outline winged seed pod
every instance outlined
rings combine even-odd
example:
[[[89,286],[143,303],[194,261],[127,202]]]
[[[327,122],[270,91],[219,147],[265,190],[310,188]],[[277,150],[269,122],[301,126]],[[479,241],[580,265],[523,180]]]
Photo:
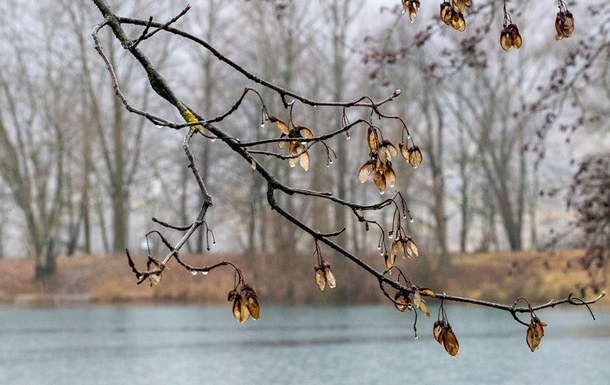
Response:
[[[400,152],[406,162],[410,164],[413,168],[417,168],[421,164],[423,160],[423,156],[421,151],[418,146],[413,146],[408,149],[404,143],[400,143],[399,146]]]
[[[249,284],[244,284],[242,288],[242,296],[244,304],[245,304],[250,315],[253,319],[258,320],[260,317],[260,307],[257,295],[253,288]]]
[[[555,27],[557,33],[556,36],[556,40],[562,40],[563,38],[567,38],[571,36],[574,30],[574,19],[572,13],[567,10],[565,11],[559,11],[556,16]]]
[[[377,131],[371,127],[369,127],[367,133],[367,143],[371,152],[376,152],[379,144]]]
[[[443,341],[443,329],[444,321],[440,320],[438,320],[434,322],[433,329],[433,336],[436,341],[440,344],[442,345]]]
[[[304,138],[311,138],[314,136],[312,131],[309,128],[301,126],[290,128],[289,125],[274,116],[271,116],[267,119],[271,122],[275,123],[281,132],[280,139],[292,138],[296,139],[288,142],[288,154],[294,157],[288,159],[290,167],[295,167],[298,163],[306,172],[309,168],[310,164],[310,157],[307,151],[305,151],[305,145],[297,139]],[[286,142],[280,140],[277,144],[279,149],[284,149]]]
[[[232,310],[233,315],[236,320],[241,323],[245,322],[249,318],[250,314],[246,304],[242,301],[242,297],[235,289],[230,291],[228,297],[228,301],[233,301]]]
[[[395,256],[394,254],[385,252],[384,254],[384,258],[386,269],[390,270],[389,269],[395,264]]]
[[[421,294],[419,291],[415,291],[413,299],[413,304],[427,317],[431,317],[426,304],[425,303],[425,302],[421,296]]]
[[[533,352],[539,348],[539,345],[544,335],[544,331],[543,327],[547,326],[547,324],[543,322],[536,316],[532,315],[526,334],[526,341],[529,348]]]
[[[326,278],[324,273],[324,269],[319,265],[314,266],[315,272],[315,280],[318,287],[322,292],[325,289],[326,285]]]
[[[454,11],[452,11],[452,13],[450,21],[450,25],[456,30],[462,32],[466,29],[466,24],[465,19],[463,13]]]
[[[433,330],[433,335],[435,339],[439,344],[443,345],[448,354],[452,356],[457,356],[459,349],[459,343],[450,325],[447,321],[443,319],[444,320],[438,320],[434,323]]]
[[[417,0],[402,0],[403,9],[402,14],[409,13],[409,17],[411,24],[415,21],[417,14],[417,12],[420,6],[420,2]]]
[[[367,133],[367,141],[370,151],[370,159],[365,162],[360,168],[357,174],[359,182],[364,183],[370,177],[381,194],[384,194],[387,186],[394,187],[396,182],[396,175],[392,167],[391,158],[398,156],[398,150],[390,141],[386,140],[380,141],[378,131],[370,126]]]
[[[511,47],[520,48],[522,44],[522,39],[519,33],[519,31],[516,25],[511,23],[504,27],[501,33],[500,39],[500,43],[503,50],[508,51]]]
[[[464,12],[469,9],[472,4],[470,0],[452,0],[452,3],[446,1],[440,4],[440,19],[447,25],[451,26],[458,31],[462,32],[466,29],[466,24],[464,16]]]
[[[251,317],[257,321],[260,317],[260,307],[257,295],[251,285],[243,284],[240,292],[235,289],[231,290],[228,295],[228,301],[232,301],[232,312],[234,317],[238,322],[243,323],[247,321]]]
[[[328,262],[324,261],[323,262],[324,274],[329,288],[335,288],[336,286],[336,280]]]
[[[440,4],[440,17],[443,22],[447,25],[450,25],[453,11],[451,4],[446,1]]]
[[[459,351],[459,343],[449,323],[447,323],[443,334],[443,345],[448,354],[452,356],[457,356]]]
[[[453,5],[452,5],[454,10],[463,14],[464,13],[472,6],[472,1],[470,0],[453,0]]]
[[[322,292],[325,288],[327,284],[329,288],[336,288],[336,280],[332,271],[329,263],[323,260],[318,264],[318,265],[314,266],[315,274],[315,280],[318,287]]]
[[[403,256],[405,259],[410,258],[414,256],[418,256],[419,255],[417,246],[411,237],[401,239],[401,242],[403,250]]]
[[[413,310],[413,307],[410,299],[408,293],[404,293],[404,292],[399,291],[395,294],[394,298],[394,302],[395,306],[398,311],[403,312],[407,309],[411,311]]]

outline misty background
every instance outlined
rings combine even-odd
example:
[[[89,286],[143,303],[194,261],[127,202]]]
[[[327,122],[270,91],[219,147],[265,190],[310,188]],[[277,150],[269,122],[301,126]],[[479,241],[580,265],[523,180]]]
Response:
[[[403,164],[397,168],[397,188],[405,194],[414,221],[409,230],[422,252],[450,264],[451,254],[461,252],[538,249],[566,229],[574,218],[564,202],[578,162],[593,153],[607,152],[610,144],[606,117],[610,109],[609,60],[594,61],[593,81],[576,80],[572,90],[544,97],[555,71],[576,47],[596,36],[605,18],[590,16],[587,0],[570,6],[577,23],[573,38],[555,41],[554,23],[556,8],[540,2],[511,1],[509,9],[523,36],[523,48],[503,52],[497,38],[502,27],[501,7],[490,7],[491,2],[476,2],[466,30],[461,34],[439,23],[437,4],[422,4],[415,24],[399,16],[399,1],[347,1],[286,2],[198,0],[176,26],[201,37],[244,68],[266,80],[316,100],[354,100],[365,94],[378,101],[400,88],[402,96],[385,107],[384,112],[402,116],[424,156],[423,165],[415,171]],[[188,171],[181,146],[185,132],[162,128],[126,111],[114,93],[105,65],[93,48],[90,33],[101,17],[91,1],[72,0],[25,2],[7,0],[0,3],[0,216],[0,257],[43,260],[51,255],[113,254],[144,247],[144,234],[155,227],[151,217],[182,225],[193,220],[200,205],[198,190]],[[189,241],[186,250],[193,253],[215,252],[280,256],[284,253],[312,253],[311,240],[286,224],[267,207],[264,183],[218,142],[200,140],[193,148],[215,203],[205,222],[214,232],[215,244],[211,245],[205,231]],[[179,96],[205,116],[215,116],[226,111],[249,85],[261,92],[268,107],[281,117],[285,113],[279,100],[211,56],[176,37],[162,33],[140,45]],[[368,154],[364,130],[353,130],[347,138],[335,138],[328,143],[339,156],[330,163],[322,146],[312,149],[312,166],[308,172],[274,159],[264,159],[265,165],[289,184],[333,192],[336,196],[373,202],[380,198],[373,184],[358,184],[357,172]],[[347,229],[338,241],[360,253],[374,253],[378,236],[366,233],[351,213],[291,198],[281,203],[323,232]],[[127,98],[140,108],[180,121],[178,114],[151,91],[141,68],[105,30],[100,36]],[[260,102],[248,97],[240,110],[224,123],[224,130],[250,140],[279,137],[277,126],[260,124]],[[162,21],[170,19],[185,5],[170,1],[110,1],[119,15]],[[302,106],[295,109],[295,120],[305,123],[317,135],[341,126],[340,111]],[[582,247],[578,233],[572,233],[560,243],[566,247]],[[523,107],[537,104],[547,109],[535,114]],[[602,118],[582,119],[584,109]],[[127,26],[134,37],[142,30]],[[475,48],[468,43],[480,38]]]

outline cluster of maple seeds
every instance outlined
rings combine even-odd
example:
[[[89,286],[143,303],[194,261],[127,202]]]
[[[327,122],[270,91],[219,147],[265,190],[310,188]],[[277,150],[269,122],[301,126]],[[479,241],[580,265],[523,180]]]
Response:
[[[317,257],[317,265],[314,266],[315,274],[315,280],[316,284],[322,292],[327,286],[332,289],[336,287],[336,280],[332,271],[329,263],[325,261],[322,255],[318,242],[316,240],[315,247],[315,253]]]
[[[500,37],[500,44],[504,51],[508,51],[511,47],[520,48],[522,44],[522,38],[516,25],[512,23],[505,23],[502,31]]]
[[[318,264],[314,266],[315,274],[315,280],[318,287],[322,292],[328,284],[329,288],[336,288],[336,280],[332,271],[329,263],[325,260],[321,259]]]
[[[369,155],[370,159],[358,170],[358,178],[360,183],[364,183],[370,176],[381,194],[385,194],[386,186],[394,187],[396,182],[396,174],[392,167],[391,159],[397,156],[399,151],[407,163],[416,168],[422,163],[423,157],[421,150],[415,145],[409,147],[404,141],[399,143],[399,149],[391,142],[382,138],[380,131],[377,127],[370,126],[367,133],[367,141],[370,151]],[[286,138],[288,143],[289,163],[290,167],[295,167],[298,163],[306,172],[310,166],[310,156],[307,151],[306,142],[302,139],[310,139],[314,137],[313,133],[309,128],[302,126],[294,126],[290,120],[288,124],[274,116],[270,116],[265,119],[276,124],[281,132],[280,139],[277,143],[279,149],[283,149],[286,144]]]
[[[464,15],[467,10],[471,8],[472,4],[472,0],[451,0],[440,3],[440,19],[446,24],[461,32],[466,29],[466,21]],[[504,2],[504,19],[503,28],[500,35],[500,45],[507,52],[511,47],[520,48],[523,41],[516,24],[512,23],[506,9],[506,0]],[[560,40],[571,36],[574,30],[574,19],[572,13],[568,10],[564,0],[558,0],[559,8],[555,21],[556,39]],[[414,23],[420,4],[419,0],[402,0],[403,14],[408,13],[410,21]]]
[[[453,0],[450,2],[446,1],[440,4],[440,17],[443,22],[447,25],[449,25],[460,32],[465,30],[466,26],[466,22],[464,17],[464,13],[472,6],[472,0]]]
[[[411,23],[413,23],[414,22],[417,15],[418,10],[420,6],[420,2],[417,0],[402,0],[402,4],[403,8],[402,14],[408,13]]]
[[[572,14],[561,0],[559,3],[559,11],[556,17],[555,26],[557,34],[556,36],[556,40],[560,40],[571,36],[574,30],[574,19]]]
[[[543,322],[532,312],[530,322],[526,334],[526,341],[528,346],[532,352],[538,349],[541,340],[544,335],[544,331],[543,327],[547,326],[547,324]]]
[[[506,0],[504,6],[504,17],[503,28],[500,37],[500,44],[504,51],[508,51],[511,47],[520,48],[522,44],[522,38],[516,25],[512,22],[508,13],[506,10]],[[558,0],[559,10],[556,16],[555,25],[556,33],[556,40],[560,40],[571,36],[574,30],[574,19],[572,13],[567,8],[563,0]]]
[[[558,0],[558,4],[559,10],[556,16],[555,24],[556,34],[556,40],[561,40],[570,37],[574,30],[574,19],[572,13],[568,10],[564,0]],[[506,2],[505,0],[504,11],[504,23],[500,38],[501,47],[507,52],[511,47],[520,48],[522,44],[522,38],[516,25],[511,22],[509,14],[506,10]]]
[[[439,344],[443,345],[448,354],[452,356],[457,356],[459,349],[459,343],[455,334],[453,331],[451,326],[447,320],[443,308],[442,313],[442,319],[439,318],[433,325],[433,335],[435,339]]]
[[[370,177],[375,184],[380,193],[384,194],[387,186],[394,187],[396,182],[396,175],[392,167],[391,158],[398,156],[398,149],[388,140],[384,140],[378,128],[370,126],[367,133],[367,143],[370,149],[369,158],[361,167],[358,172],[358,179],[360,183],[364,183]],[[422,162],[422,154],[420,149],[416,146],[408,147],[403,141],[399,145],[401,154],[409,165],[416,169]]]
[[[443,345],[448,354],[452,356],[457,356],[459,349],[459,343],[455,334],[447,319],[446,312],[442,300],[438,312],[438,319],[434,322],[433,329],[433,337],[439,344]],[[395,295],[393,301],[397,310],[403,312],[406,310],[415,311],[415,308],[419,309],[426,317],[431,317],[422,295],[426,295],[433,298],[436,298],[434,291],[428,288],[414,288],[413,299],[412,301],[409,293],[404,291],[398,291]]]
[[[230,291],[228,295],[228,301],[233,301],[232,311],[235,319],[241,323],[243,323],[251,317],[256,320],[258,320],[260,316],[260,307],[257,295],[253,288],[247,284],[242,284],[241,290],[237,290],[237,287]]]
[[[392,300],[397,310],[401,312],[408,310],[413,312],[420,311],[426,316],[431,317],[423,297],[426,296],[433,298],[437,298],[435,292],[428,288],[420,288],[411,284],[409,280],[400,269],[393,267],[385,271],[384,275],[394,269],[397,269],[399,273],[399,281],[401,277],[405,279],[406,285],[412,288],[413,297],[411,300],[411,293],[406,290],[400,290],[396,292],[393,298],[389,297],[387,292],[383,292]],[[433,326],[433,336],[436,341],[444,347],[448,354],[452,356],[457,356],[459,349],[459,342],[448,320],[444,306],[443,300],[441,299],[438,311],[438,317]],[[530,320],[529,324],[519,321],[521,323],[527,326],[526,337],[526,343],[532,352],[537,350],[544,335],[544,328],[547,324],[538,319],[528,300],[520,296],[514,304],[515,307],[519,300],[524,300],[528,303],[530,315]]]
[[[419,251],[417,246],[412,238],[399,232],[392,243],[389,254],[387,253],[384,254],[386,267],[389,270],[395,263],[396,258],[402,249],[402,254],[404,259],[410,258],[419,255]]]
[[[280,139],[295,139],[288,141],[288,152],[291,157],[288,159],[290,167],[296,167],[297,161],[306,172],[309,168],[310,164],[310,157],[303,142],[298,139],[308,139],[314,136],[312,132],[309,128],[302,126],[290,126],[281,120],[271,115],[268,119],[271,122],[276,123],[281,132]],[[277,144],[279,149],[283,149],[286,143],[285,141],[279,141]]]

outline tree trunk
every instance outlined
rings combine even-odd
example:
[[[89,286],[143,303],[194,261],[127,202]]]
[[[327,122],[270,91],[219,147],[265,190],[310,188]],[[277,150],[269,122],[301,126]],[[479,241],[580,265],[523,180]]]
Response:
[[[36,251],[35,266],[35,279],[39,280],[54,274],[56,270],[56,257],[55,242],[53,238],[49,238],[37,249],[40,249]]]

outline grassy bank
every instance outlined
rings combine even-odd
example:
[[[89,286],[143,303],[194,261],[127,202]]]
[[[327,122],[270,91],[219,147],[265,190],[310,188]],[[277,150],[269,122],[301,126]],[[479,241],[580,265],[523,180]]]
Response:
[[[173,263],[163,274],[162,281],[158,286],[150,287],[147,282],[137,286],[124,255],[99,256],[59,257],[56,276],[40,281],[33,281],[34,267],[30,260],[0,260],[0,302],[34,305],[39,304],[57,304],[76,301],[85,301],[98,303],[145,302],[222,303],[233,286],[233,272],[229,268],[216,270],[206,276],[200,274],[194,276]],[[578,251],[564,251],[553,256],[532,252],[453,255],[451,267],[442,269],[434,265],[433,258],[421,257],[407,261],[399,260],[398,264],[415,283],[451,294],[507,303],[511,303],[521,294],[536,303],[566,296],[571,290],[578,294],[577,288],[587,281],[585,273],[577,269],[567,268],[582,254]],[[188,261],[200,266],[221,259],[229,260],[241,267],[247,282],[254,287],[263,303],[301,304],[306,303],[373,303],[385,301],[376,281],[352,264],[340,259],[329,259],[337,279],[337,288],[320,292],[314,282],[313,256],[272,258],[277,262],[263,256],[215,256],[190,257]],[[378,256],[365,259],[374,266],[381,267],[383,262]],[[145,258],[135,262],[143,267]]]

